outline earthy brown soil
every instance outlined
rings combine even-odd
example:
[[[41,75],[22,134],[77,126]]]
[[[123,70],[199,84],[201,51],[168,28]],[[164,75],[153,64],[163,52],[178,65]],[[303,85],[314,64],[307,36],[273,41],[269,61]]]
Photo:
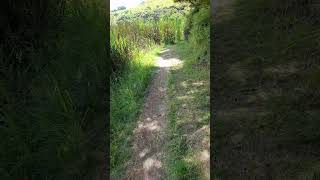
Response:
[[[167,108],[166,104],[167,92],[168,77],[171,67],[175,66],[181,63],[181,62],[175,55],[171,49],[164,49],[161,53],[156,62],[157,68],[153,79],[150,85],[148,93],[146,95],[143,107],[137,126],[134,130],[133,135],[133,144],[132,142],[133,153],[132,158],[127,169],[126,175],[126,179],[135,180],[155,180],[162,179],[166,176],[164,168],[164,157],[165,151],[164,147],[166,135],[165,130],[167,118],[166,117]]]

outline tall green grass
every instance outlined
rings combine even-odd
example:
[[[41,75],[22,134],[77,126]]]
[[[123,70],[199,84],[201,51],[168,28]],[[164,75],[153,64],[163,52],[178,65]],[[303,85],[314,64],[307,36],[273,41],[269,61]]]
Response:
[[[128,62],[133,58],[133,54],[143,49],[149,48],[155,44],[172,44],[177,42],[183,40],[183,36],[184,18],[162,18],[159,20],[145,21],[141,19],[130,22],[120,22],[116,24],[111,25],[110,39],[111,51],[112,69],[114,73],[120,72],[124,68],[126,67]]]

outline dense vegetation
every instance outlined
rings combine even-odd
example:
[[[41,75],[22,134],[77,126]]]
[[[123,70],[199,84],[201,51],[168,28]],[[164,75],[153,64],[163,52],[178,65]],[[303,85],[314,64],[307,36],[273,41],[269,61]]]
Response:
[[[219,179],[300,179],[315,179],[319,176],[320,114],[319,110],[320,96],[319,92],[320,54],[320,8],[317,0],[254,0],[250,1],[238,0],[232,6],[218,8],[214,23],[213,34],[213,76],[213,108],[217,113],[214,123],[213,148],[215,157],[214,172]]]
[[[208,64],[210,59],[209,60],[210,42],[210,5],[208,0],[175,0],[179,2],[184,1],[186,1],[191,3],[192,10],[191,11],[188,15],[185,28],[184,33],[185,38],[187,39],[190,45],[189,48],[191,50],[193,49],[193,53],[195,53],[199,61]],[[192,48],[192,47],[196,47],[196,49]]]
[[[0,147],[0,179],[16,179],[37,180],[48,179],[52,180],[89,179],[101,179],[105,171],[106,130],[105,125],[107,115],[106,96],[108,84],[108,71],[106,45],[107,35],[105,27],[105,2],[97,0],[89,1],[72,0],[68,1],[64,0],[33,0],[29,1],[6,1],[1,3],[1,15],[0,76],[0,134],[1,138]]]
[[[183,39],[183,30],[185,19],[183,12],[167,11],[162,11],[158,7],[157,10],[161,12],[154,15],[155,8],[160,6],[161,3],[154,1],[148,1],[141,7],[130,10],[121,11],[121,13],[117,11],[111,13],[111,21],[110,38],[112,67],[113,73],[116,73],[128,65],[129,61],[133,59],[136,53],[141,50],[150,48],[154,45],[167,44],[173,44]],[[169,4],[161,8],[165,8],[173,2],[169,0]],[[143,16],[139,15],[143,12]]]

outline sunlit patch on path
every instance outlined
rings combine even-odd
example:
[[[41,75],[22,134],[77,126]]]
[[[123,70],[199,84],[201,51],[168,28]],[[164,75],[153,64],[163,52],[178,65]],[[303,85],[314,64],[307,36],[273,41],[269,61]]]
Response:
[[[156,180],[165,178],[166,176],[163,165],[165,151],[164,146],[166,141],[165,132],[167,120],[166,113],[167,115],[167,107],[166,103],[167,93],[168,77],[170,70],[174,67],[176,68],[182,65],[182,61],[174,54],[172,49],[163,49],[160,53],[156,61],[156,65],[157,69],[153,79],[150,85],[148,93],[146,95],[144,104],[136,127],[133,132],[133,139],[132,146],[133,152],[132,157],[133,157],[128,166],[127,171],[126,179],[139,180]]]
[[[159,57],[158,58],[156,64],[157,67],[162,68],[172,67],[174,66],[181,65],[182,61],[177,57],[173,56],[170,55],[170,51],[172,50],[167,49],[160,51],[161,56]]]

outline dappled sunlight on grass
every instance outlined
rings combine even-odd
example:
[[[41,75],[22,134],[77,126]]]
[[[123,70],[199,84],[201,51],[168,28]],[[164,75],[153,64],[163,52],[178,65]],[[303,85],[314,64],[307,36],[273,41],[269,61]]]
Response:
[[[195,57],[187,55],[185,50],[182,51],[183,46],[177,46],[177,50],[182,54],[181,58],[185,65],[180,69],[172,70],[172,78],[170,79],[169,90],[171,113],[169,113],[171,133],[176,134],[170,145],[173,150],[174,148],[174,154],[169,155],[180,162],[169,166],[176,171],[171,173],[177,175],[185,173],[192,177],[200,177],[208,180],[210,171],[209,167],[209,139],[210,141],[209,132],[209,122],[210,118],[209,103],[209,67],[205,66],[195,66],[195,62],[190,63],[190,60]],[[189,171],[187,173],[183,171]]]
[[[182,87],[187,88],[188,86],[187,81],[182,81],[180,84]]]

